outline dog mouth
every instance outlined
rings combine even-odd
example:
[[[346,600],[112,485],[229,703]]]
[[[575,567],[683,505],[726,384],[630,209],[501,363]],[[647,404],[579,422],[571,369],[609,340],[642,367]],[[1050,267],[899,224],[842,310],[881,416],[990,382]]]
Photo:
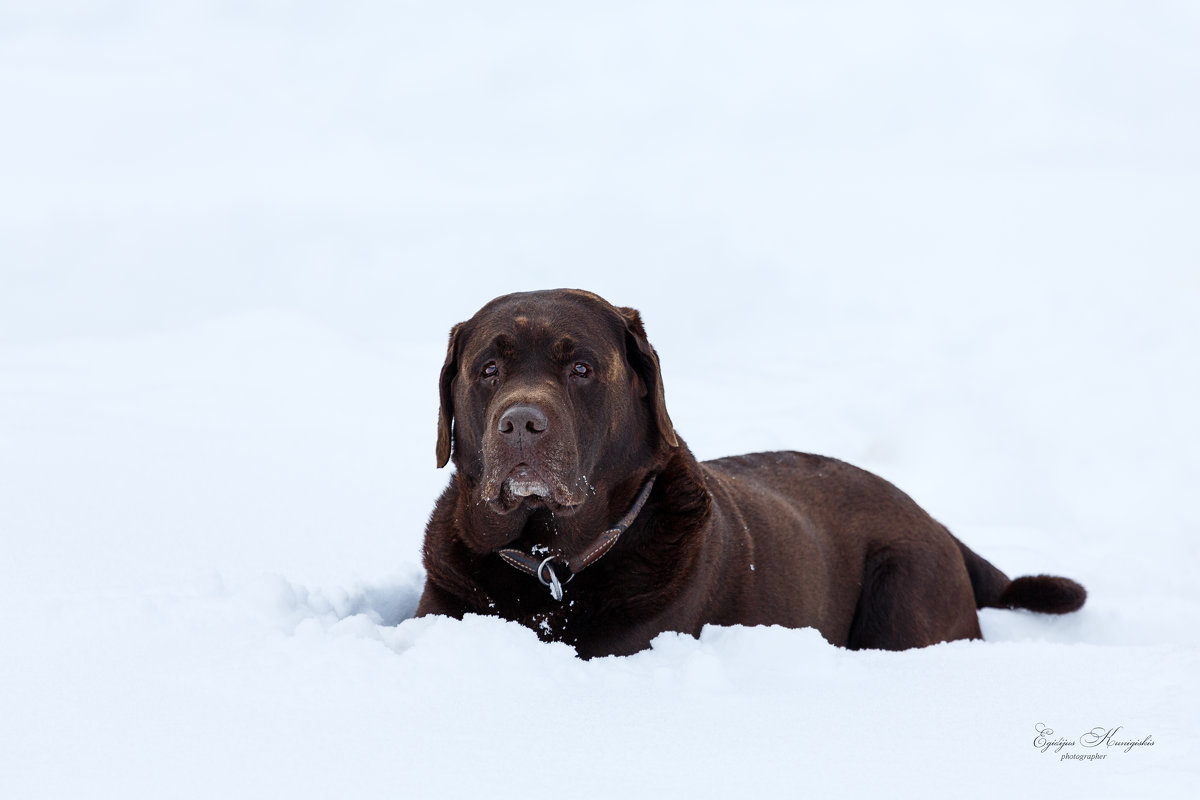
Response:
[[[550,485],[538,472],[527,464],[521,463],[512,469],[504,482],[504,491],[516,498],[532,498],[546,500],[552,497]]]
[[[582,502],[560,481],[554,480],[539,469],[525,462],[517,463],[500,481],[495,478],[487,482],[484,492],[484,500],[500,513],[508,513],[522,506],[548,508],[556,512],[570,512]]]

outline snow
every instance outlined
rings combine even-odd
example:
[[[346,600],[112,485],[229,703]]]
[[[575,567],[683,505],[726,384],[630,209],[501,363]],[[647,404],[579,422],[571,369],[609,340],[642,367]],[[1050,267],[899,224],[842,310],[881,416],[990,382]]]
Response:
[[[578,797],[899,796],[1187,797],[1200,777],[1197,604],[1190,569],[1198,555],[1200,252],[1194,217],[1200,205],[1200,17],[1189,4],[782,3],[422,4],[16,2],[0,15],[0,532],[0,795],[7,797],[518,797],[551,791]],[[449,328],[498,293],[556,286],[583,287],[640,310],[662,361],[671,418],[699,457],[791,448],[837,456],[887,477],[1009,574],[1062,573],[1089,587],[1088,606],[1065,618],[985,610],[985,640],[901,653],[842,652],[808,630],[708,628],[699,639],[669,633],[635,656],[583,662],[525,629],[490,618],[415,619],[423,525],[449,473],[435,469],[436,382]],[[1075,740],[1099,726],[1153,746],[1038,751],[1039,728]]]

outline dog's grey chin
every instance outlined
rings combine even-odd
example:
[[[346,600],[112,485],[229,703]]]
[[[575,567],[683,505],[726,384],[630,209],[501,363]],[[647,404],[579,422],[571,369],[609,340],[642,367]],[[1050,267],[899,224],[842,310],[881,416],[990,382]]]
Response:
[[[489,493],[485,493],[481,498],[495,513],[508,514],[520,509],[531,509],[546,508],[557,514],[569,515],[578,509],[583,500],[572,495],[560,486],[555,486],[537,476],[508,476]]]
[[[534,477],[526,478],[509,477],[505,483],[505,490],[515,497],[549,499],[552,495],[550,487],[545,481]]]
[[[576,497],[563,482],[553,475],[527,463],[521,461],[506,472],[494,468],[488,471],[488,477],[481,488],[480,499],[501,513],[507,513],[523,505],[548,507],[555,511],[579,505],[583,497]]]

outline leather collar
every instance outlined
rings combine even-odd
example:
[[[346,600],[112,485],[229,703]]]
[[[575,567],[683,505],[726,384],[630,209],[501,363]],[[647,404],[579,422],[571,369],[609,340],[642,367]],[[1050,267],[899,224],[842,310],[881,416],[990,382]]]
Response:
[[[563,596],[563,586],[553,568],[552,562],[561,562],[569,571],[568,583],[581,571],[596,562],[614,546],[621,535],[633,524],[649,496],[655,482],[655,476],[651,475],[648,479],[628,511],[617,523],[600,534],[582,554],[572,559],[559,554],[549,554],[548,550],[544,553],[528,554],[513,548],[500,549],[496,552],[507,564],[537,579],[550,590],[551,596],[561,603]]]

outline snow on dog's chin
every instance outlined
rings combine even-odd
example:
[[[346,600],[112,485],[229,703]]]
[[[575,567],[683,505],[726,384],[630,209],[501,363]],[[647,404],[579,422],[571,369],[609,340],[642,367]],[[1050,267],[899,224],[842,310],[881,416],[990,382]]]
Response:
[[[549,500],[552,496],[552,491],[548,482],[538,470],[525,463],[520,463],[512,468],[504,482],[504,490],[514,498],[539,498],[543,500]]]
[[[493,508],[501,513],[508,513],[523,506],[532,507],[547,507],[558,513],[570,513],[581,503],[583,498],[577,496],[560,480],[552,476],[548,478],[545,473],[522,462],[515,467],[499,482],[495,496],[485,499]],[[487,488],[497,484],[490,482]]]
[[[520,463],[512,468],[502,479],[495,475],[484,486],[483,499],[501,513],[509,513],[524,504],[542,505],[554,503],[554,494],[550,484],[540,472],[524,463]]]
[[[550,487],[546,482],[536,478],[521,478],[509,477],[506,482],[506,488],[512,496],[525,498],[530,497],[539,498],[544,500],[549,498],[551,494]]]

